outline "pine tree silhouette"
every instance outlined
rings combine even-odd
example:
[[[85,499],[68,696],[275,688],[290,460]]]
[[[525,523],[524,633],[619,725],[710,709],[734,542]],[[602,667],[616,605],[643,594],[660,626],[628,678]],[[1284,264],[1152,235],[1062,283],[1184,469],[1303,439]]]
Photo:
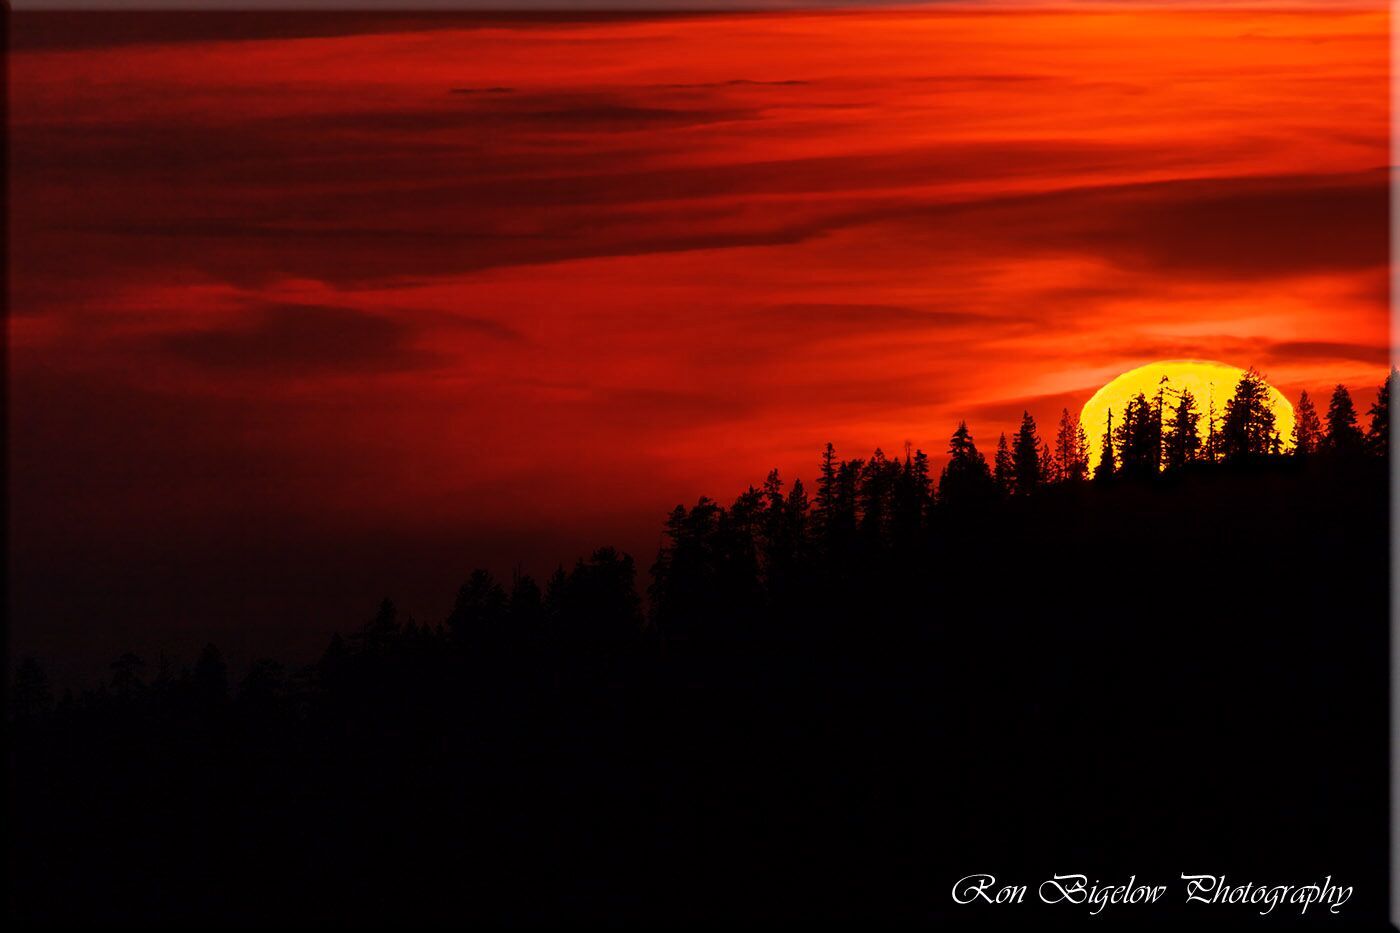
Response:
[[[1214,383],[1212,382],[1209,389],[1207,415],[1207,432],[1202,451],[1203,459],[1210,463],[1216,463],[1220,460],[1219,437],[1219,421],[1214,396]]]
[[[1228,461],[1236,461],[1264,456],[1276,447],[1276,419],[1270,403],[1267,383],[1257,370],[1250,368],[1241,377],[1236,386],[1234,395],[1227,401],[1218,441],[1221,456]]]
[[[1196,409],[1194,395],[1184,387],[1177,396],[1176,404],[1170,411],[1170,419],[1166,425],[1163,443],[1164,451],[1164,462],[1167,469],[1178,469],[1197,459],[1201,445],[1199,430],[1200,412]]]
[[[933,484],[931,476],[929,457],[922,449],[916,449],[913,459],[911,472],[915,499],[921,525],[927,522],[928,514],[933,503]]]
[[[685,640],[703,634],[699,628],[720,603],[719,585],[721,556],[718,538],[721,510],[717,503],[707,497],[701,497],[690,510],[678,504],[669,516],[664,527],[665,539],[652,570],[651,598],[653,622],[668,638]],[[829,521],[824,531],[830,531]]]
[[[1345,385],[1339,384],[1335,387],[1329,403],[1326,419],[1327,429],[1325,448],[1332,453],[1345,455],[1358,453],[1363,447],[1364,439],[1358,426],[1357,415],[1350,392]]]
[[[459,590],[452,609],[446,621],[447,629],[460,644],[494,645],[500,643],[506,633],[508,600],[505,591],[488,570],[476,569],[470,575],[468,580]]]
[[[999,436],[993,463],[993,478],[997,488],[1003,496],[1010,496],[1015,491],[1015,470],[1006,435],[1003,431]]]
[[[928,515],[931,507],[931,485],[927,455],[921,450],[911,452],[912,445],[906,441],[904,459],[897,472],[893,505],[892,542],[895,547],[907,551],[917,546],[927,526]]]
[[[517,641],[536,643],[542,640],[546,635],[544,600],[544,593],[531,575],[524,574],[517,570],[514,574],[508,602],[509,629]]]
[[[996,486],[984,457],[978,450],[965,422],[960,423],[950,439],[949,450],[950,458],[940,477],[938,492],[939,501],[945,505],[960,507],[985,503],[995,494]]]
[[[820,530],[825,534],[830,526],[835,505],[837,473],[840,465],[835,453],[834,445],[828,441],[822,453],[819,468],[817,488],[814,503],[814,518]]]
[[[564,593],[564,613],[577,628],[580,638],[591,645],[609,647],[626,643],[640,634],[642,620],[635,582],[636,572],[633,557],[609,547],[597,549],[588,559],[578,561],[568,578]]]
[[[1397,369],[1393,367],[1378,390],[1375,401],[1368,411],[1371,419],[1367,434],[1367,442],[1371,450],[1378,455],[1389,456],[1389,426],[1388,410],[1391,391],[1397,379]]]
[[[1101,439],[1101,449],[1094,475],[1097,480],[1106,481],[1112,478],[1116,473],[1116,465],[1114,449],[1114,433],[1112,408],[1110,408],[1106,411],[1105,429]]]
[[[887,458],[882,449],[876,448],[873,455],[864,465],[859,481],[857,499],[860,515],[859,520],[862,534],[869,543],[877,547],[888,543],[887,533],[891,525],[899,465]]]
[[[366,643],[372,646],[381,647],[389,642],[399,629],[397,617],[397,610],[393,601],[386,597],[382,601],[376,614],[364,627],[362,634]]]
[[[1295,408],[1295,421],[1291,436],[1294,454],[1301,457],[1315,453],[1320,447],[1324,440],[1321,422],[1314,403],[1307,391],[1302,390]]]
[[[1151,435],[1155,445],[1155,455],[1153,459],[1154,471],[1162,469],[1164,461],[1164,434],[1166,429],[1167,415],[1166,399],[1169,393],[1169,376],[1163,375],[1159,380],[1157,391],[1153,396],[1155,422]]]
[[[1120,475],[1136,477],[1155,475],[1158,471],[1160,450],[1159,423],[1155,407],[1142,392],[1127,403],[1115,436]]]
[[[1054,462],[1056,466],[1056,481],[1076,483],[1087,478],[1089,456],[1087,436],[1077,416],[1072,416],[1067,408],[1063,408],[1055,441]]]
[[[1035,422],[1028,412],[1024,411],[1013,447],[1012,454],[1015,493],[1022,496],[1031,495],[1043,482],[1040,442]]]

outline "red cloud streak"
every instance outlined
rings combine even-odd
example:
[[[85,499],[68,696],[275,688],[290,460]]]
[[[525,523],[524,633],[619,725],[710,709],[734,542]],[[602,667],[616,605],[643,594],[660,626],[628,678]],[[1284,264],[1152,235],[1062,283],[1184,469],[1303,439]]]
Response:
[[[179,651],[211,636],[231,647],[315,648],[330,628],[358,621],[386,591],[431,622],[472,562],[544,572],[595,544],[616,543],[650,562],[665,511],[702,493],[728,495],[775,467],[807,477],[828,438],[850,457],[911,442],[938,454],[961,416],[986,445],[1027,407],[1045,424],[1117,373],[1155,358],[1200,357],[1259,367],[1290,396],[1348,381],[1366,401],[1388,364],[1388,18],[1384,10],[1070,12],[949,8],[922,12],[567,18],[300,16],[285,22],[153,16],[106,33],[78,14],[17,15],[10,75],[12,602],[18,647],[110,650],[133,643]]]

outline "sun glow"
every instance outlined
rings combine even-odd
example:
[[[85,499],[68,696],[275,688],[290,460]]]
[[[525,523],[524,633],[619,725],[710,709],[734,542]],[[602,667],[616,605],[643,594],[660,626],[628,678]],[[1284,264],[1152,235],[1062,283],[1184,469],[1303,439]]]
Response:
[[[1210,410],[1213,405],[1218,425],[1228,401],[1245,370],[1221,362],[1194,360],[1166,360],[1146,364],[1119,375],[1101,388],[1085,403],[1079,418],[1088,439],[1091,471],[1098,463],[1108,412],[1112,410],[1115,426],[1129,401],[1140,393],[1152,400],[1161,387],[1168,389],[1167,406],[1174,405],[1175,394],[1188,389],[1195,398],[1197,409],[1201,412],[1200,433],[1203,445],[1209,429]],[[1294,417],[1293,406],[1282,393],[1270,384],[1269,398],[1284,449],[1290,448]]]

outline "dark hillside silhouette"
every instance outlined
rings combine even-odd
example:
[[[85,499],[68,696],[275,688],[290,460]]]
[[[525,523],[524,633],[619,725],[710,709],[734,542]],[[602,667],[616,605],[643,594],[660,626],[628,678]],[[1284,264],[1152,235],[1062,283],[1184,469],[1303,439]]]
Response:
[[[1176,881],[1185,870],[1288,883],[1331,875],[1357,890],[1334,924],[1370,927],[1385,918],[1387,777],[1388,395],[1378,400],[1365,435],[1334,394],[1326,431],[1302,453],[1282,453],[1251,373],[1225,406],[1215,457],[1190,396],[1141,397],[1110,426],[1094,483],[1084,482],[1091,451],[1068,411],[1048,447],[1028,413],[1007,453],[1009,477],[991,469],[962,422],[936,485],[921,449],[845,461],[827,444],[810,487],[774,472],[727,503],[704,497],[672,509],[646,581],[630,556],[606,547],[544,579],[470,572],[447,618],[418,622],[386,599],[305,670],[257,659],[236,684],[214,645],[188,666],[124,655],[100,687],[56,699],[38,660],[22,660],[11,679],[11,911],[21,922],[119,925],[406,924],[709,926],[742,917],[782,924],[1079,926],[1083,912],[1029,904],[1015,914],[958,909],[947,897],[953,880],[980,871],[1033,884],[1060,870]],[[1251,911],[1190,911],[1172,903],[1094,919],[1113,928],[1167,921],[1238,930]]]

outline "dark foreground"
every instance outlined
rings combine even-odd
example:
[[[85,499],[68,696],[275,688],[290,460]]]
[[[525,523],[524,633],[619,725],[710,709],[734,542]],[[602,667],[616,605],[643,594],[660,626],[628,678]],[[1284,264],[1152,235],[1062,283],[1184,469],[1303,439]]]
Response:
[[[104,691],[65,705],[18,697],[11,740],[11,915],[28,923],[248,926],[272,923],[707,926],[720,922],[894,926],[1294,927],[1298,908],[1186,903],[1181,874],[1226,874],[1230,884],[1347,884],[1355,891],[1336,915],[1314,905],[1301,920],[1311,926],[1381,927],[1387,899],[1387,498],[1380,461],[1222,470],[1152,483],[1053,489],[1040,498],[936,516],[935,531],[794,562],[788,581],[748,594],[722,573],[691,599],[714,623],[675,611],[669,631],[629,632],[627,607],[586,574],[571,590],[587,627],[561,631],[542,608],[532,636],[468,624],[492,614],[475,603],[451,633],[406,628],[385,614],[310,670],[291,674],[263,664],[235,691],[211,657],[188,675],[119,668]],[[1039,882],[1076,871],[1104,884],[1166,883],[1166,897],[1152,905],[1040,905]],[[1024,904],[958,906],[950,896],[954,881],[977,872],[1030,888]]]

